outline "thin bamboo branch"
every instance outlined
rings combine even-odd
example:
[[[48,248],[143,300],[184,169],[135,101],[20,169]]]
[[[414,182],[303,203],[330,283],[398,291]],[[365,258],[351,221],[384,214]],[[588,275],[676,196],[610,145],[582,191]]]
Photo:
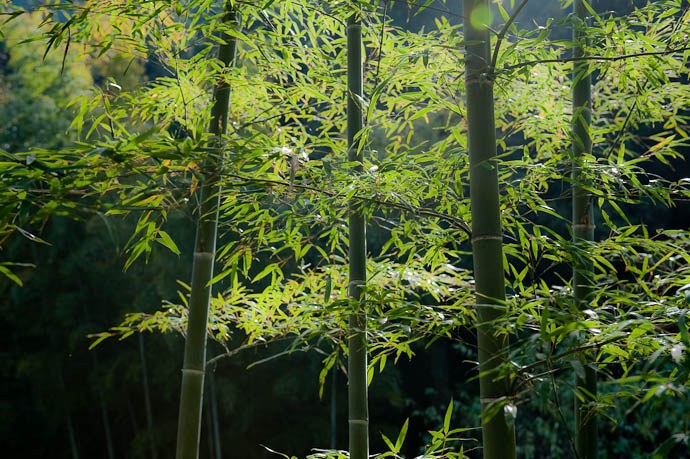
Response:
[[[388,201],[366,196],[355,195],[351,198],[360,202],[369,202],[380,206],[398,210],[416,215],[420,215],[440,219],[463,231],[471,238],[472,234],[470,227],[463,219],[428,208],[419,206],[415,206],[392,201]],[[287,188],[300,189],[317,193],[330,197],[338,197],[341,193],[331,191],[308,185],[293,183],[286,181],[248,177],[236,174],[225,174],[225,177],[235,178],[244,182],[235,184],[230,183],[226,183],[226,186],[241,186],[250,183],[281,186]]]
[[[502,67],[502,71],[518,69],[524,67],[547,63],[563,63],[589,61],[617,61],[648,56],[665,56],[690,50],[690,45],[689,47],[685,47],[669,49],[662,51],[653,51],[627,54],[615,56],[602,56],[598,55],[580,56],[576,56],[565,58],[542,59],[527,61]]]
[[[228,351],[222,354],[220,354],[210,359],[206,362],[206,366],[213,366],[219,361],[223,359],[232,357],[236,355],[245,350],[261,346],[265,346],[270,343],[263,341],[254,341],[250,343],[245,343],[241,345],[234,349]],[[272,344],[273,343],[289,339],[289,337],[281,337],[271,340]]]
[[[549,360],[549,376],[550,380],[555,403],[557,411],[565,429],[566,429],[568,442],[570,446],[572,452],[576,459],[581,459],[576,447],[562,409],[562,404],[561,406],[558,390],[552,365]]]
[[[385,0],[384,8],[379,36],[379,49],[376,63],[376,67],[374,81],[374,88],[377,88],[379,83],[379,74],[382,55],[383,51],[383,47],[385,32],[385,27],[388,7],[390,0]]]
[[[493,55],[490,66],[490,74],[493,74],[496,65],[501,44],[508,30],[528,1],[529,0],[524,0],[518,6],[500,31],[497,36],[497,41],[494,47]]]
[[[569,349],[552,357],[534,362],[519,369],[517,373],[519,374],[527,372],[541,365],[546,365],[550,362],[554,362],[576,353],[584,352],[595,349],[600,347],[626,338],[628,336],[620,335],[597,343],[593,343]]]

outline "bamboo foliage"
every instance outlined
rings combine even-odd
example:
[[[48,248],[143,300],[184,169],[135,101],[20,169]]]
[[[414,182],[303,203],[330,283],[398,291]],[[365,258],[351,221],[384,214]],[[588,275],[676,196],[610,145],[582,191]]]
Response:
[[[217,225],[221,188],[219,184],[223,145],[222,137],[226,135],[230,93],[231,88],[221,77],[214,89],[209,130],[212,136],[211,141],[217,155],[209,155],[202,167],[202,179],[198,211],[198,220],[193,264],[188,323],[186,335],[178,424],[176,459],[197,459],[199,452],[199,447],[204,380],[206,364],[206,352],[207,326],[211,292],[211,283],[216,252]],[[222,37],[223,43],[219,46],[218,59],[225,68],[232,66],[236,49],[236,39],[225,31]],[[236,12],[229,1],[223,22],[230,27],[236,24]]]
[[[597,283],[596,303],[607,306],[606,315],[574,318],[566,306],[573,303],[569,290],[550,279],[549,269],[566,263],[574,243],[552,224],[559,216],[554,204],[554,183],[572,170],[572,182],[590,202],[573,206],[591,212],[593,195],[612,215],[618,203],[650,198],[666,202],[689,193],[682,183],[635,183],[641,160],[614,143],[606,155],[597,154],[597,176],[581,167],[592,147],[577,142],[579,129],[589,133],[589,107],[573,110],[573,155],[582,154],[582,164],[567,154],[570,116],[564,58],[570,50],[560,41],[547,42],[543,30],[504,35],[503,47],[490,56],[487,26],[488,1],[466,1],[467,88],[457,79],[463,37],[450,25],[439,20],[439,30],[417,35],[390,27],[370,27],[372,15],[366,8],[348,19],[346,40],[337,32],[351,11],[351,2],[330,2],[325,12],[318,1],[299,0],[246,5],[243,15],[253,39],[240,34],[242,67],[228,76],[233,85],[233,129],[243,135],[226,137],[237,160],[224,165],[223,177],[217,176],[218,144],[205,142],[204,92],[218,71],[203,67],[207,54],[177,62],[177,48],[166,51],[175,77],[159,79],[101,117],[103,96],[85,102],[80,124],[110,136],[91,138],[58,154],[37,151],[38,162],[10,159],[13,168],[43,170],[53,192],[77,191],[75,181],[58,181],[54,170],[77,172],[97,190],[117,195],[118,205],[103,209],[123,213],[134,208],[141,216],[131,248],[131,262],[157,243],[178,250],[162,229],[167,211],[201,183],[205,192],[199,217],[211,227],[221,179],[224,192],[220,217],[231,236],[227,245],[218,248],[218,295],[211,299],[211,316],[204,316],[209,300],[208,276],[213,270],[212,244],[216,235],[199,231],[188,340],[205,344],[204,327],[225,345],[238,329],[249,341],[226,354],[227,358],[252,345],[293,336],[300,347],[318,343],[350,351],[350,453],[364,458],[367,453],[367,370],[410,352],[412,340],[447,335],[447,331],[470,325],[471,308],[476,307],[486,457],[514,457],[514,395],[535,384],[534,369],[564,370],[583,351],[597,350],[604,362],[634,364],[657,350],[669,363],[668,350],[682,343],[677,335],[658,340],[650,330],[676,330],[678,318],[658,311],[674,302],[674,292],[688,282],[677,260],[688,262],[689,235],[670,233],[651,240],[645,226],[617,225],[603,212],[612,236],[594,245],[575,235],[575,245],[587,246],[589,258],[581,248],[574,252],[584,263],[574,270],[575,295],[586,301],[593,281]],[[655,58],[623,73],[615,56],[619,37],[627,36],[625,19],[598,18],[588,35],[612,29],[591,40],[606,63],[600,78],[608,80],[596,96],[598,145],[615,138],[629,123],[640,123],[629,94],[644,90],[637,105],[670,131],[656,137],[647,155],[671,160],[684,141],[682,119],[665,113],[682,106],[688,90],[664,80],[668,69],[659,69]],[[155,329],[184,331],[187,297],[183,292],[181,304],[168,303],[155,315],[133,314],[113,334]],[[677,19],[666,17],[666,25],[649,25],[648,43],[626,40],[626,53],[654,52]],[[390,237],[380,252],[366,263],[366,215],[375,212],[370,228],[383,222]],[[170,139],[165,132],[171,121],[186,121],[204,118],[193,139]],[[366,78],[369,102],[362,97],[362,40],[373,52],[377,78]],[[470,203],[473,227],[474,277],[457,267],[464,261]],[[183,386],[203,386],[203,355],[192,355]],[[332,64],[347,52],[350,63],[348,85]],[[578,395],[584,396],[582,426],[591,418],[586,385],[579,381]],[[214,110],[211,133],[216,142],[224,119]],[[322,376],[337,365],[337,350],[325,359]],[[654,389],[628,382],[639,400]],[[671,47],[684,46],[681,20]],[[624,264],[629,277],[617,277],[611,263]],[[443,133],[430,141],[418,131],[430,128]],[[361,34],[361,22],[370,30],[386,30],[385,40],[373,33]],[[375,143],[381,154],[362,155],[362,149]],[[16,189],[33,194],[17,173]],[[422,305],[419,292],[431,293],[435,300]],[[514,346],[509,350],[504,333],[515,333]],[[100,182],[114,175],[136,180]],[[331,133],[344,131],[348,119],[348,140]],[[470,164],[465,126],[465,110],[468,117]],[[525,138],[518,146],[509,141],[513,134]],[[187,24],[183,7],[177,33]],[[634,86],[651,75],[654,85]],[[161,129],[147,138],[148,123]],[[493,93],[494,75],[504,90]],[[617,379],[603,364],[597,371]],[[508,373],[519,390],[508,390]],[[183,426],[193,440],[196,426]],[[341,167],[347,146],[350,165]],[[591,223],[591,214],[582,213],[579,220]],[[156,13],[147,9],[133,21]],[[254,261],[271,261],[257,270]],[[497,143],[502,160],[497,171]],[[505,136],[497,142],[494,127]],[[467,89],[467,107],[460,95]],[[465,187],[470,174],[470,198]]]
[[[349,209],[349,274],[348,289],[352,310],[349,320],[348,359],[348,400],[349,450],[351,459],[367,459],[369,451],[368,427],[369,423],[368,408],[367,350],[366,333],[365,291],[366,279],[366,224],[364,212],[358,202],[352,202]],[[347,121],[348,161],[359,163],[353,169],[353,174],[360,174],[363,169],[363,156],[358,140],[363,122],[361,101],[363,93],[362,58],[362,29],[361,20],[356,12],[347,17]]]
[[[466,48],[466,73],[468,141],[470,164],[470,196],[472,220],[472,248],[476,294],[477,339],[480,380],[480,395],[483,417],[482,433],[483,453],[485,459],[507,459],[515,457],[514,415],[516,409],[509,397],[509,380],[505,377],[497,377],[495,371],[505,357],[507,349],[507,336],[498,336],[493,324],[505,315],[505,284],[503,262],[502,234],[499,205],[498,173],[497,169],[493,85],[490,66],[490,6],[488,0],[464,0],[463,5]]]
[[[572,133],[572,232],[576,250],[574,258],[572,284],[575,305],[581,310],[588,309],[592,288],[592,276],[593,264],[588,254],[587,244],[594,239],[593,202],[585,180],[584,166],[592,152],[592,141],[590,133],[592,116],[591,85],[591,76],[589,62],[576,60],[573,64],[572,102],[573,106]],[[575,444],[579,457],[585,459],[597,458],[597,422],[593,411],[587,406],[596,397],[597,389],[596,374],[593,365],[583,361],[584,370],[575,376],[576,395],[575,400]],[[587,35],[584,29],[587,23],[587,9],[584,0],[575,0],[573,4],[574,22],[573,36],[574,46],[573,57],[584,57],[587,40]],[[587,359],[586,355],[580,355],[581,360]]]

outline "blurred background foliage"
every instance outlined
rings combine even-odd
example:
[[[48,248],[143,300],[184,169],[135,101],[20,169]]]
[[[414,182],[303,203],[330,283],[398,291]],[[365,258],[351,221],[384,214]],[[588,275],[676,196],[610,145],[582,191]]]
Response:
[[[91,70],[85,62],[72,59],[66,61],[64,69],[61,73],[62,54],[49,53],[43,61],[45,44],[41,42],[19,43],[33,34],[41,20],[35,13],[4,25],[2,29],[3,35],[0,47],[0,102],[3,108],[0,112],[0,147],[11,152],[25,150],[33,146],[39,146],[47,148],[60,148],[70,138],[67,129],[70,125],[73,114],[71,110],[65,108],[68,102],[81,93],[91,89],[93,82]]]

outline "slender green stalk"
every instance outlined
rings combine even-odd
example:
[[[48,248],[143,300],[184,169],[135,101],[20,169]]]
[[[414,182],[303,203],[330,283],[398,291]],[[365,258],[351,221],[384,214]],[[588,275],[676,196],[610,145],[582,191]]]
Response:
[[[589,131],[591,123],[591,78],[588,70],[589,66],[587,61],[582,60],[573,62],[573,111],[572,128],[573,134],[572,151],[573,155],[572,170],[572,220],[573,240],[578,246],[593,240],[594,232],[592,200],[585,188],[583,169],[583,156],[591,154],[592,143]],[[597,425],[595,416],[585,405],[597,393],[595,369],[590,365],[584,365],[585,375],[576,375],[575,384],[578,392],[583,398],[575,397],[575,442],[578,455],[581,459],[591,459],[597,457]],[[591,282],[592,262],[586,255],[586,249],[576,251],[573,267],[573,282],[574,300],[579,309],[586,309],[591,292]],[[587,39],[586,32],[582,26],[586,24],[587,11],[583,0],[575,0],[573,7],[576,23],[573,34],[575,44],[574,57],[579,58],[585,55],[584,47]]]
[[[204,162],[201,170],[203,177],[201,186],[195,247],[193,259],[191,291],[188,322],[185,347],[178,426],[176,459],[198,459],[206,353],[206,333],[211,290],[209,282],[212,278],[215,255],[220,189],[219,180],[219,158],[223,155],[213,155]],[[214,136],[212,141],[218,149],[223,149],[221,137],[226,134],[230,92],[230,86],[221,78],[214,89],[212,115],[209,131]],[[224,32],[222,38],[224,42],[219,48],[219,59],[226,68],[233,65],[236,46],[236,40]],[[236,24],[236,12],[228,6],[222,21],[227,24]]]
[[[366,227],[365,218],[358,203],[352,202],[349,211],[349,286],[348,290],[353,309],[349,319],[350,335],[348,342],[349,353],[348,364],[349,451],[351,459],[367,459],[369,447],[368,434],[368,406],[366,328],[366,315],[364,309],[364,289],[366,281]],[[361,130],[363,122],[361,102],[363,81],[362,74],[362,32],[360,18],[354,13],[347,20],[348,72],[347,123],[348,149],[348,160],[361,162],[354,169],[354,174],[362,172],[362,155],[357,146],[356,137]]]
[[[58,360],[57,367],[58,388],[60,392],[60,396],[58,400],[64,413],[66,426],[67,428],[70,445],[71,455],[72,459],[79,459],[79,453],[76,439],[75,430],[73,425],[72,418],[67,401],[67,393],[64,381],[61,363]]]
[[[139,348],[141,364],[142,378],[146,416],[149,440],[150,443],[152,459],[157,459],[157,451],[154,434],[152,410],[151,406],[147,367],[143,333],[139,333]]]
[[[66,416],[66,420],[68,432],[68,435],[70,443],[70,447],[72,455],[72,459],[79,459],[78,449],[71,416],[68,413]]]
[[[330,448],[335,450],[337,445],[337,374],[338,370],[337,365],[334,365],[331,371],[331,387],[330,414]]]
[[[96,390],[100,408],[104,431],[106,451],[108,459],[113,459],[115,458],[110,421],[107,404],[103,394],[102,388],[99,385]],[[90,353],[94,370],[99,369],[98,353],[96,349],[93,349]],[[84,316],[89,323],[90,321],[90,310],[84,305],[82,308]],[[83,295],[81,284],[79,290]]]
[[[215,454],[214,445],[214,440],[213,429],[207,427],[206,432],[206,440],[208,452],[208,459],[217,459]],[[213,421],[211,416],[212,408],[210,407],[211,403],[209,397],[204,397],[204,405],[205,403],[204,414],[205,422],[207,426],[213,426]]]
[[[490,38],[489,34],[490,8],[488,0],[463,0],[466,58],[467,111],[470,168],[470,189],[472,224],[472,247],[477,307],[477,338],[480,379],[480,393],[482,413],[486,414],[493,404],[504,402],[509,395],[509,379],[496,377],[492,371],[500,365],[507,352],[507,337],[496,335],[493,323],[505,314],[505,282],[503,264],[502,234],[500,216],[497,165],[494,159],[497,153],[495,131],[493,83],[490,77]],[[489,459],[511,459],[516,457],[514,427],[507,419],[503,409],[483,423],[483,457]]]
[[[104,431],[106,443],[106,448],[108,455],[108,459],[114,459],[115,457],[109,416],[106,402],[102,392],[99,389],[98,394],[99,402],[101,410],[101,415],[104,427]]]
[[[212,370],[209,377],[211,416],[212,421],[211,423],[213,435],[214,457],[216,459],[221,459],[222,457],[220,437],[220,430],[218,408],[218,404],[216,395],[215,376]]]

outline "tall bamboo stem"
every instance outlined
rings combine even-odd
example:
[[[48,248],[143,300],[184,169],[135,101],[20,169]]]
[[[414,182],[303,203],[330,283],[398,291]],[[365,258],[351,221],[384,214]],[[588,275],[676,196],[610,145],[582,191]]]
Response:
[[[480,379],[480,396],[483,415],[495,403],[502,403],[509,395],[509,379],[497,378],[493,372],[506,356],[508,346],[506,337],[496,335],[493,323],[505,314],[505,282],[503,266],[503,254],[496,153],[493,83],[490,77],[490,8],[488,0],[463,0],[464,24],[466,47],[466,72],[467,112],[470,167],[470,190],[472,225],[472,242],[474,273],[476,292],[477,338]],[[482,424],[483,440],[483,456],[487,459],[511,459],[516,457],[514,426],[506,420],[503,409]]]
[[[349,319],[350,330],[348,364],[349,451],[351,459],[367,459],[369,447],[368,434],[368,406],[366,328],[366,315],[364,309],[364,289],[366,281],[366,226],[364,214],[357,203],[352,203],[349,210],[349,286],[348,290],[353,309]],[[347,20],[347,55],[348,75],[347,118],[348,160],[361,162],[352,172],[356,174],[362,171],[362,154],[358,147],[356,137],[361,130],[363,122],[361,102],[363,81],[362,72],[362,30],[359,16],[354,12]]]
[[[149,440],[151,449],[152,459],[157,459],[157,449],[155,441],[154,429],[149,387],[144,341],[143,333],[139,333],[139,348],[141,364],[142,378],[146,416]]]
[[[99,402],[104,429],[106,448],[108,455],[108,459],[114,459],[115,457],[111,431],[110,422],[108,411],[105,399],[102,392],[99,389],[98,394]]]
[[[572,223],[573,239],[577,247],[593,240],[594,232],[592,199],[585,187],[585,178],[583,172],[583,157],[592,153],[592,141],[590,136],[591,114],[591,77],[589,71],[589,64],[585,61],[574,61],[573,66],[573,107],[572,130],[573,134],[572,149],[573,156],[572,169]],[[578,455],[581,459],[594,459],[597,455],[597,426],[596,419],[585,405],[597,391],[597,386],[595,370],[591,365],[584,365],[585,375],[576,375],[575,382],[576,387],[583,400],[575,396],[575,442]],[[587,256],[583,246],[576,252],[573,264],[573,284],[574,300],[579,309],[586,309],[591,292],[591,283],[592,261]],[[574,48],[574,57],[584,57],[587,35],[584,26],[587,20],[587,11],[583,0],[574,0],[573,9],[576,22],[573,30]]]
[[[337,375],[338,370],[337,365],[334,365],[331,371],[331,383],[330,406],[330,448],[335,450],[337,445]]]
[[[57,369],[58,387],[60,391],[60,397],[58,397],[59,401],[65,417],[72,459],[79,459],[79,452],[73,422],[68,403],[66,402],[67,398],[67,393],[62,371],[62,365],[58,360]],[[50,342],[55,342],[52,338]]]
[[[215,376],[212,370],[209,377],[209,384],[211,399],[210,397],[211,414],[214,445],[214,455],[215,459],[222,459],[220,435],[220,429],[218,409],[218,404],[216,395]]]
[[[213,276],[216,242],[218,213],[221,188],[219,184],[220,155],[211,155],[204,162],[201,169],[202,177],[195,247],[193,259],[191,291],[189,306],[189,314],[185,346],[178,425],[176,459],[198,459],[206,353],[206,333],[211,290],[209,283]],[[219,77],[214,92],[209,131],[213,137],[212,142],[219,151],[223,149],[222,137],[227,131],[227,123],[230,93],[231,88],[223,77]],[[218,57],[224,67],[233,66],[237,40],[229,34],[223,32]],[[236,14],[228,2],[222,21],[228,25],[236,25]]]

